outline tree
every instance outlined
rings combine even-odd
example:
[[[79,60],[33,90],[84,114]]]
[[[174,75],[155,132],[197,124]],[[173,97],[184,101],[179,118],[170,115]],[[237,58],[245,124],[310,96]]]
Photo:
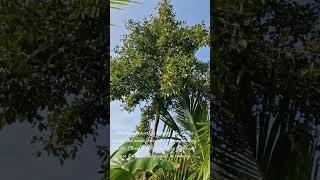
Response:
[[[78,150],[87,138],[97,136],[98,127],[108,124],[109,101],[108,86],[109,81],[108,58],[109,49],[107,44],[108,40],[108,16],[109,4],[105,1],[88,1],[84,0],[76,1],[33,1],[12,0],[8,1],[1,1],[0,12],[0,110],[0,127],[14,123],[28,121],[40,130],[40,134],[33,141],[43,144],[43,149],[36,153],[40,155],[43,151],[55,156],[63,163],[64,159],[75,158]]]
[[[168,0],[164,0],[159,5],[157,17],[146,18],[143,23],[135,22],[129,19],[127,26],[129,33],[123,40],[123,46],[116,48],[115,52],[119,55],[111,59],[111,96],[112,100],[121,100],[125,105],[125,110],[132,111],[136,105],[145,103],[142,109],[143,117],[149,121],[155,120],[149,142],[149,155],[153,155],[153,147],[159,122],[161,118],[161,114],[168,112],[174,105],[175,96],[184,88],[186,80],[199,88],[205,89],[207,85],[205,78],[195,80],[195,76],[207,73],[205,64],[198,61],[195,56],[195,52],[201,47],[207,45],[208,39],[208,33],[203,23],[191,27],[185,26],[183,22],[177,21]],[[179,129],[174,121],[166,121],[162,119],[171,132],[175,131],[179,134]]]
[[[213,171],[219,175],[218,179],[317,179],[316,171],[312,170],[317,161],[318,133],[319,113],[319,104],[316,99],[319,95],[319,73],[319,64],[316,60],[319,54],[308,50],[310,40],[320,36],[317,28],[319,21],[318,14],[319,3],[312,1],[306,4],[288,0],[272,1],[234,1],[217,1],[216,5],[211,43],[215,51],[211,64],[212,106],[213,141],[212,150]]]

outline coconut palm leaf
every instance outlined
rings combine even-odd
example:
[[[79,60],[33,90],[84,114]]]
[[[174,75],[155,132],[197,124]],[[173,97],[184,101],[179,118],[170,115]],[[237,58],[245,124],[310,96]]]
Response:
[[[140,2],[129,0],[111,0],[110,3],[110,8],[116,10],[123,10],[123,9],[119,7],[121,7],[129,5],[133,3],[138,3]]]
[[[174,151],[167,154],[167,158],[179,164],[179,168],[173,173],[162,175],[167,178],[176,180],[189,178],[187,179],[201,179],[205,180],[210,179],[210,134],[208,110],[207,102],[202,98],[204,97],[197,93],[193,93],[189,91],[184,91],[186,92],[180,94],[178,100],[178,104],[175,110],[175,120],[180,128],[181,128],[186,135],[186,139],[188,139],[188,143],[182,144],[180,148]]]

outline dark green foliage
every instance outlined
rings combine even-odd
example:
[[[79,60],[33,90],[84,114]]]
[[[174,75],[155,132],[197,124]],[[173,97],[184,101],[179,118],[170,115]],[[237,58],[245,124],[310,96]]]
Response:
[[[172,11],[172,7],[164,2],[159,9],[159,16],[147,19],[142,23],[135,22],[131,20],[127,22],[127,28],[130,34],[123,39],[123,46],[116,49],[116,53],[120,55],[116,57],[111,61],[111,94],[113,99],[120,99],[124,100],[127,109],[130,110],[142,101],[147,101],[153,99],[170,99],[174,94],[179,92],[184,85],[185,80],[192,78],[193,68],[196,68],[196,64],[201,64],[196,59],[194,55],[195,51],[206,45],[208,39],[206,30],[203,24],[199,24],[192,27],[183,26],[182,22],[176,21],[175,17]]]
[[[66,159],[75,157],[78,150],[87,138],[97,136],[98,126],[109,124],[107,120],[109,115],[108,84],[108,33],[108,3],[104,1],[87,1],[83,0],[65,1],[33,1],[12,0],[8,1],[1,1],[0,12],[0,123],[2,127],[13,123],[27,121],[40,129],[40,135],[33,140],[42,144],[44,151],[59,158],[61,163]]]
[[[236,179],[240,178],[249,179],[311,179],[313,163],[317,157],[314,150],[317,145],[317,132],[320,117],[319,110],[319,63],[317,59],[320,55],[308,50],[310,43],[309,39],[316,39],[319,35],[319,18],[318,14],[319,4],[312,1],[308,4],[301,4],[291,1],[216,1],[216,6],[211,43],[215,52],[212,60],[211,83],[213,102],[212,106],[213,110],[213,144],[212,149],[213,171],[217,173],[218,179]]]

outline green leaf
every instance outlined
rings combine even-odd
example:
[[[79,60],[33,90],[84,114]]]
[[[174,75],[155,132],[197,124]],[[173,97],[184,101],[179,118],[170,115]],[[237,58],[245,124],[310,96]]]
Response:
[[[158,169],[160,168],[168,172],[175,170],[174,169],[174,164],[171,162],[167,160],[161,159],[157,157],[148,157],[144,158],[141,158],[133,159],[121,167],[134,174],[138,172],[139,171],[148,172],[152,172],[156,169]]]
[[[129,141],[125,143],[117,150],[111,155],[110,160],[110,166],[114,168],[119,167],[121,166],[124,157],[127,157],[136,153],[138,149],[142,146],[143,139],[139,137],[134,137],[129,140]]]
[[[128,171],[118,168],[111,168],[110,171],[110,180],[130,180],[133,176],[134,178],[134,174],[133,174]]]

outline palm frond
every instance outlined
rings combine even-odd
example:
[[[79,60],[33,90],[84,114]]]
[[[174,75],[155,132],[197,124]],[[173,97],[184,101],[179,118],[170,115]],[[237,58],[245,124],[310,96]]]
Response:
[[[206,180],[210,179],[210,128],[207,102],[198,95],[200,94],[192,93],[187,91],[181,95],[178,102],[180,102],[176,110],[176,119],[177,123],[185,129],[185,131],[189,133],[191,142],[186,146],[189,150],[191,147],[192,153],[188,155],[190,155],[192,160],[197,162],[193,162],[193,164],[197,164],[189,172],[189,176],[188,176],[190,180],[195,179],[201,179]],[[183,160],[181,166],[187,168]],[[185,169],[180,171],[181,173],[186,171]]]
[[[138,3],[140,4],[139,2],[130,0],[111,0],[110,3],[110,8],[116,10],[124,10],[120,7],[131,5],[130,4],[134,3]]]

